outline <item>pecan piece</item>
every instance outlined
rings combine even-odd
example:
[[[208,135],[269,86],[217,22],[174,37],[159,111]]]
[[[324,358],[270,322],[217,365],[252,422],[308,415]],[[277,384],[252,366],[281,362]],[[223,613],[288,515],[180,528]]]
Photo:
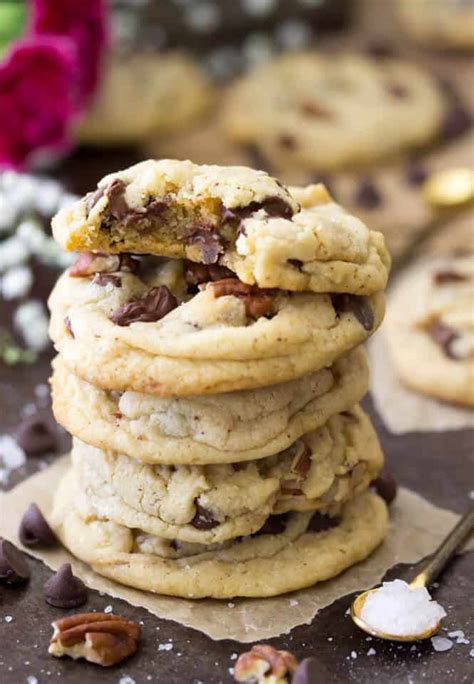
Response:
[[[85,613],[74,615],[57,620],[52,623],[54,630],[48,651],[52,656],[60,657],[67,655],[74,659],[83,658],[90,662],[103,666],[112,666],[134,653],[137,649],[140,632],[140,628],[136,623],[118,615],[99,613]]]
[[[135,322],[155,322],[161,319],[178,306],[178,302],[176,298],[166,286],[161,286],[153,287],[144,297],[132,300],[115,311],[111,318],[112,322],[120,326],[127,326]]]
[[[267,289],[261,289],[256,286],[246,284],[235,278],[225,278],[207,284],[206,289],[211,288],[215,297],[230,296],[234,296],[240,299],[244,304],[247,317],[256,319],[262,316],[270,317],[276,313],[276,298],[277,290]]]
[[[296,658],[289,651],[277,650],[268,644],[258,644],[252,647],[250,651],[242,653],[237,660],[234,671],[234,679],[238,682],[245,682],[259,684],[287,684],[290,680],[298,665]]]
[[[215,264],[211,264],[207,265],[188,261],[185,262],[184,277],[186,284],[190,287],[196,286],[204,283],[221,280],[229,277],[233,277],[233,273],[226,267]]]
[[[445,270],[441,270],[433,273],[433,280],[434,284],[439,285],[455,282],[462,282],[468,280],[467,275],[459,273],[455,271]]]
[[[68,273],[70,277],[85,277],[96,274],[111,273],[122,271],[136,272],[139,264],[138,260],[127,253],[119,254],[111,254],[87,252],[79,254],[72,265],[69,268]]]

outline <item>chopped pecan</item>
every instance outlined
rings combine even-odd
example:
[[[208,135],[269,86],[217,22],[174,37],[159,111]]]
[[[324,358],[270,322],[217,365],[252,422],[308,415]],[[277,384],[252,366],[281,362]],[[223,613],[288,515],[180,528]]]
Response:
[[[49,653],[57,657],[68,655],[74,659],[83,658],[90,662],[104,666],[112,666],[134,653],[137,649],[140,632],[140,628],[136,623],[118,615],[99,613],[82,613],[60,619],[52,623],[54,630],[49,649]]]
[[[135,322],[155,322],[161,319],[178,306],[178,302],[176,298],[166,286],[161,286],[153,287],[144,297],[133,300],[124,305],[114,312],[111,318],[112,322],[120,326],[127,326]]]
[[[247,317],[256,319],[262,316],[271,317],[276,311],[276,300],[277,290],[267,289],[261,289],[256,286],[246,284],[235,278],[224,278],[224,279],[208,283],[205,288],[211,288],[216,298],[230,295],[239,298],[244,304]]]
[[[234,679],[238,682],[244,682],[259,684],[285,684],[289,682],[298,665],[296,658],[289,651],[277,650],[268,644],[258,644],[252,647],[250,651],[242,653],[236,662],[234,673]]]
[[[136,272],[139,264],[138,260],[127,253],[119,254],[114,254],[94,253],[91,252],[79,254],[74,262],[69,268],[68,273],[70,277],[85,277],[96,274],[113,273],[120,271],[128,271],[134,273]]]

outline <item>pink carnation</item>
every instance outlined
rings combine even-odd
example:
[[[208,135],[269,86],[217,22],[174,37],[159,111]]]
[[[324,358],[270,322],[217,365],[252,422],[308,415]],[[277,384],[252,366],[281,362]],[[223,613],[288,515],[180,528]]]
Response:
[[[75,51],[69,40],[64,40],[56,36],[38,36],[17,40],[11,47],[0,66],[0,167],[20,167],[38,150],[54,150],[62,147],[68,143],[68,134],[74,114],[72,87],[75,63]]]
[[[78,107],[82,108],[87,102],[96,87],[100,75],[101,61],[106,45],[106,5],[105,0],[33,0],[32,8],[31,32],[35,34],[49,34],[65,36],[71,39],[77,48],[77,70],[76,77],[78,85]]]

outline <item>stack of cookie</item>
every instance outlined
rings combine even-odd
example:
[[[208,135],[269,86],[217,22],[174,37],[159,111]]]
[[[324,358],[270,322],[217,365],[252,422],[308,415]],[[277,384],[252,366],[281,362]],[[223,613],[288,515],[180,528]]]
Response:
[[[358,404],[368,388],[368,365],[361,345],[382,321],[389,260],[382,237],[333,202],[322,185],[288,189],[264,172],[241,167],[198,166],[188,161],[151,160],[103,178],[97,190],[58,214],[53,221],[54,236],[64,248],[81,253],[59,280],[50,298],[51,334],[58,352],[52,379],[54,410],[58,421],[74,435],[72,466],[57,491],[51,522],[67,548],[102,575],[144,590],[192,598],[275,595],[328,579],[369,555],[385,536],[387,520],[386,504],[368,489],[382,467],[383,457],[371,423]]]

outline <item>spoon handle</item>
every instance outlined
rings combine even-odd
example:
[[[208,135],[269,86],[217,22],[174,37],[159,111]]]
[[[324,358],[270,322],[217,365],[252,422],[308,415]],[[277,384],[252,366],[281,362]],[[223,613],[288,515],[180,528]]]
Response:
[[[474,527],[474,504],[471,504],[470,508],[449,533],[429,559],[423,569],[414,578],[410,583],[411,588],[429,586],[436,578],[443,569],[448,561],[466,538]]]

